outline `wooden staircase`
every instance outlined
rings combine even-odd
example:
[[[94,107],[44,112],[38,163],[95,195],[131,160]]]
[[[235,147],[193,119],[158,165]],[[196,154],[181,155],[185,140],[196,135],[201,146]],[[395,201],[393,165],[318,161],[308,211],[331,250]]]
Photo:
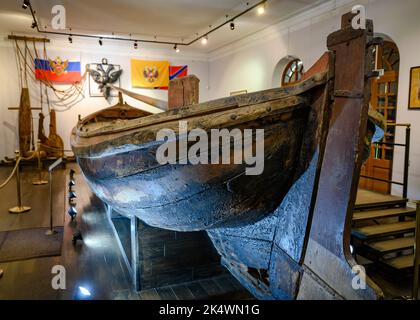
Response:
[[[352,239],[352,243],[355,253],[368,259],[375,263],[385,267],[400,271],[412,271],[414,266],[414,253],[416,221],[416,209],[407,207],[407,199],[397,197],[389,195],[384,195],[365,190],[360,189],[357,198],[353,218]]]

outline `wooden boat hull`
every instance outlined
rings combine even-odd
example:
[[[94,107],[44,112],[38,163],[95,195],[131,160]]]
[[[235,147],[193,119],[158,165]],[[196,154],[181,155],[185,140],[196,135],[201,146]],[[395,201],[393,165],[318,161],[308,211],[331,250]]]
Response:
[[[292,109],[267,118],[262,117],[255,121],[245,122],[227,129],[239,128],[242,133],[245,128],[264,128],[264,172],[260,175],[245,175],[246,164],[172,164],[160,165],[156,159],[156,150],[161,143],[155,143],[147,147],[127,146],[122,145],[116,148],[120,151],[100,156],[86,157],[77,156],[77,160],[87,180],[98,197],[118,211],[127,215],[135,215],[150,225],[177,231],[193,231],[225,226],[238,226],[255,222],[273,211],[280,203],[284,195],[290,187],[295,169],[304,131],[308,120],[308,106],[300,103]],[[255,143],[248,148],[255,148]]]
[[[311,68],[298,85],[227,98],[138,119],[134,110],[132,120],[108,123],[101,121],[108,115],[121,113],[120,106],[86,117],[72,132],[72,146],[83,172],[97,195],[120,212],[137,216],[151,225],[174,230],[206,230],[222,258],[222,262],[241,283],[259,299],[377,299],[383,297],[382,291],[369,277],[365,278],[366,289],[352,287],[356,276],[352,269],[358,264],[350,253],[350,237],[351,221],[366,138],[372,137],[372,126],[367,126],[371,72],[374,65],[373,23],[368,19],[366,29],[352,29],[352,20],[356,18],[355,12],[343,15],[341,29],[329,35],[327,42],[328,52]],[[163,128],[176,129],[179,120],[188,120],[188,130],[200,128],[208,132],[213,128],[261,128],[265,129],[265,170],[261,176],[245,176],[244,165],[159,165],[156,161],[156,150],[160,143],[155,140],[158,130]]]

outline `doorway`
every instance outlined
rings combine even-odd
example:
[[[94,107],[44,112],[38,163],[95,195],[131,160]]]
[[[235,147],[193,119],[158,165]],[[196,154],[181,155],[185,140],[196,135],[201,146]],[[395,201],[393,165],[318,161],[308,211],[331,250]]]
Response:
[[[386,126],[382,142],[387,143],[395,143],[395,129],[397,109],[398,79],[399,73],[400,57],[398,48],[393,41],[384,41],[383,45],[377,47],[378,52],[377,57],[377,69],[384,69],[384,75],[372,81],[371,96],[371,104],[373,109],[381,113],[385,118],[386,122]],[[370,156],[361,169],[361,175],[384,180],[391,180],[394,152],[394,146],[387,144],[373,144],[371,148]],[[391,184],[386,182],[360,177],[359,188],[375,191],[385,194],[389,194],[391,190]]]

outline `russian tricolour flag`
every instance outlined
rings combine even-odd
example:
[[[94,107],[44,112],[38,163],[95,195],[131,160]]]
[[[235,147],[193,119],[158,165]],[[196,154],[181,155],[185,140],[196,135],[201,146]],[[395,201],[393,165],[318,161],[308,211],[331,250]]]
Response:
[[[35,59],[35,71],[36,79],[54,82],[63,83],[75,83],[81,81],[81,66],[80,62],[76,62],[56,60],[51,60]]]

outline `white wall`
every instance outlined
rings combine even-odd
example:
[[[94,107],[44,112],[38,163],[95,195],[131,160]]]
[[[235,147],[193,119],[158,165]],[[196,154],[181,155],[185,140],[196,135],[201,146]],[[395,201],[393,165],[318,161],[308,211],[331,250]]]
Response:
[[[340,18],[342,14],[348,11],[356,4],[366,5],[368,18],[373,18],[376,32],[386,34],[395,41],[400,51],[400,69],[397,123],[412,123],[411,146],[409,177],[409,198],[420,200],[420,111],[408,111],[408,101],[409,71],[411,67],[420,65],[420,0],[362,0],[356,1],[338,0],[327,3],[284,22],[280,23],[223,48],[211,53],[210,60],[210,94],[213,98],[227,96],[231,91],[246,90],[250,92],[269,88],[273,86],[273,73],[279,61],[287,55],[299,57],[303,62],[305,67],[309,68],[322,54],[326,49],[326,36],[340,27]],[[394,180],[402,181],[403,161],[404,154],[402,148],[396,148],[394,164]],[[397,142],[404,142],[404,130],[397,130]],[[393,193],[400,194],[400,187],[393,186]]]
[[[130,58],[157,59],[167,59],[173,64],[189,64],[189,73],[196,74],[200,79],[200,101],[228,96],[230,92],[246,89],[250,92],[269,88],[273,86],[274,73],[276,66],[281,59],[288,55],[299,57],[308,69],[326,49],[326,36],[340,27],[340,17],[355,4],[366,5],[368,17],[374,19],[376,32],[385,34],[395,40],[401,55],[397,121],[412,123],[412,134],[409,176],[409,197],[420,200],[420,111],[408,111],[407,106],[410,67],[420,65],[420,0],[358,0],[338,0],[329,2],[293,18],[273,26],[205,55],[190,53],[175,54],[173,50],[141,49],[135,51],[131,45],[104,42],[104,47],[99,47],[96,41],[73,39],[72,46],[66,41],[54,40],[48,46],[49,56],[81,60],[82,68],[88,63],[98,62],[105,56],[111,63],[120,64],[124,70],[122,77],[122,87],[166,100],[167,92],[156,90],[140,90],[131,88],[130,69]],[[2,35],[0,39],[0,160],[5,156],[13,156],[14,150],[18,148],[17,125],[17,112],[6,110],[11,106],[17,106],[19,102],[19,84],[13,44]],[[78,114],[84,116],[109,105],[103,98],[90,98],[86,86],[85,91],[86,99],[69,111],[58,114],[58,131],[65,143],[65,147],[69,149],[69,137],[72,127],[76,124]],[[398,147],[395,152],[394,169],[394,180],[402,180],[403,150]],[[39,106],[39,95],[36,84],[32,83],[30,86],[32,106]],[[403,130],[397,130],[397,141],[401,143],[404,139]],[[34,112],[36,135],[38,112]],[[127,102],[135,106],[138,102],[127,98]],[[399,194],[400,187],[393,187],[393,192]],[[44,125],[48,131],[48,119]]]
[[[131,58],[150,60],[168,60],[173,65],[188,65],[190,74],[196,74],[200,80],[200,101],[205,101],[209,99],[208,92],[208,64],[206,56],[193,53],[182,52],[178,54],[171,49],[154,49],[141,47],[135,51],[132,44],[118,43],[105,41],[101,48],[96,40],[83,40],[74,37],[72,45],[65,39],[52,39],[50,44],[47,44],[48,57],[53,59],[57,56],[72,61],[81,61],[82,73],[87,63],[96,63],[101,61],[104,57],[108,59],[108,63],[120,64],[123,71],[121,78],[121,86],[129,90],[161,99],[167,101],[167,91],[161,90],[131,88],[131,79],[130,62]],[[20,87],[14,42],[7,39],[7,34],[0,34],[0,41],[0,160],[6,156],[14,158],[14,150],[18,149],[18,111],[9,111],[7,107],[18,107],[20,97]],[[84,90],[85,99],[67,111],[63,112],[57,112],[57,119],[58,133],[62,138],[66,149],[70,149],[69,139],[71,131],[77,122],[79,114],[83,117],[93,112],[117,103],[117,97],[108,102],[102,97],[90,97],[88,83],[86,83]],[[29,88],[32,107],[40,107],[39,81],[33,81],[29,76]],[[33,111],[35,135],[36,140],[38,126],[38,111]],[[132,106],[136,106],[142,103],[125,96],[127,102]],[[48,135],[49,118],[45,118],[44,127]],[[50,89],[49,97],[53,102],[57,100]],[[38,44],[38,53],[42,55],[42,45]],[[68,88],[69,85],[56,86],[58,88]],[[53,104],[57,110],[65,109]],[[44,103],[44,115],[48,107]],[[32,49],[32,44],[28,46]]]

